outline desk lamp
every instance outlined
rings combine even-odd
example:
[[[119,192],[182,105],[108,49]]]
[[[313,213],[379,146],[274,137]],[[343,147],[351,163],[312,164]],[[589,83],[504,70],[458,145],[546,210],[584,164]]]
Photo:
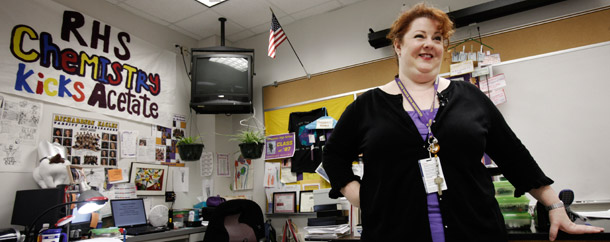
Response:
[[[49,212],[60,207],[73,204],[77,204],[79,213],[85,214],[94,212],[100,209],[107,203],[108,199],[101,194],[97,191],[93,190],[87,190],[82,192],[81,192],[79,197],[77,201],[69,202],[65,203],[61,203],[51,207],[44,211],[37,217],[33,221],[26,229],[24,235],[27,241],[34,241],[37,236],[37,231],[32,231],[39,219]],[[34,232],[34,234],[30,233]]]

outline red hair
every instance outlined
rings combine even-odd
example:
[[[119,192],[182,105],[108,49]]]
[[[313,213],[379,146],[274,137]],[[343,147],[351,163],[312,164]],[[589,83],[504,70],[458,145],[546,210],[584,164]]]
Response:
[[[408,10],[402,13],[396,21],[392,25],[390,31],[386,37],[391,40],[393,44],[402,42],[402,39],[405,33],[408,32],[411,23],[416,19],[421,17],[425,17],[438,22],[438,28],[444,40],[448,40],[445,42],[447,44],[449,43],[448,39],[453,35],[454,31],[453,23],[446,13],[439,9],[433,7],[429,7],[423,3],[419,3]]]

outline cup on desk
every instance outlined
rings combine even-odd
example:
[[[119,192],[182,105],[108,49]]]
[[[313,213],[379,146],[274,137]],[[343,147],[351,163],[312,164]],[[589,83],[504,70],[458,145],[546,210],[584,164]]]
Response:
[[[48,229],[42,232],[42,238],[41,242],[68,242],[66,233],[62,233],[62,229],[58,228],[59,229]]]

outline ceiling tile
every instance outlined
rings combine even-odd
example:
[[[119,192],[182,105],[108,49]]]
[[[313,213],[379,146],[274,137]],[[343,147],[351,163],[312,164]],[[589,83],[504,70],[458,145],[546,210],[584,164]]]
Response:
[[[118,6],[134,14],[154,22],[165,26],[169,25],[170,23],[166,21],[161,19],[141,10],[126,4],[120,3]]]
[[[179,27],[189,30],[189,31],[206,38],[213,35],[220,35],[220,27],[221,23],[218,19],[222,16],[213,11],[206,11],[206,12],[193,16],[175,23]],[[225,23],[225,35],[230,35],[238,32],[244,30],[244,28],[235,24],[228,20]]]
[[[231,35],[227,35],[226,38],[228,40],[231,42],[236,42],[250,37],[255,35],[255,33],[249,30],[245,30]]]
[[[174,0],[170,1],[166,0],[128,0],[123,3],[131,6],[140,10],[148,13],[156,17],[164,20],[171,23],[174,23],[178,21],[194,15],[201,12],[209,10],[207,7],[193,0]]]
[[[249,28],[267,22],[271,21],[271,12],[268,6],[264,0],[230,0],[212,9],[212,10],[225,17],[230,21],[246,28]]]
[[[296,19],[301,19],[331,11],[337,9],[341,7],[340,3],[339,3],[335,1],[333,1],[318,5],[313,7],[293,14],[291,16]]]
[[[268,33],[269,32],[271,23],[270,18],[269,21],[263,24],[255,26],[250,28],[251,31],[257,34],[265,32],[266,33]],[[281,26],[286,26],[294,22],[295,21],[293,18],[289,16],[284,16],[286,17],[278,17],[278,20]]]
[[[204,38],[203,36],[199,35],[196,34],[182,28],[178,26],[171,24],[168,26],[171,30],[172,29],[188,36],[193,38],[197,40],[200,40]]]
[[[338,0],[341,4],[345,6],[348,5],[359,2],[364,1],[362,0]]]
[[[111,3],[117,5],[120,3],[126,1],[124,0],[106,0],[106,1]]]
[[[278,0],[267,0],[272,3],[288,14],[292,14],[315,6],[329,2],[333,1],[335,0],[298,0],[294,1]]]
[[[220,26],[219,17],[226,17],[225,29],[227,40],[235,42],[262,33],[268,33],[271,20],[270,7],[274,11],[281,25],[286,26],[299,19],[334,10],[362,0],[229,0],[212,8],[208,8],[194,0],[104,0],[108,2],[122,8],[138,16],[167,27],[198,40],[220,35]],[[486,1],[484,0],[467,0],[471,1]]]

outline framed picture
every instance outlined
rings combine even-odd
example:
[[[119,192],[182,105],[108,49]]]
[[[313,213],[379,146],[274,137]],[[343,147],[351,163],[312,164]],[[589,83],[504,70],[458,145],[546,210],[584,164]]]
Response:
[[[136,195],[165,195],[166,186],[168,174],[168,166],[164,165],[153,164],[147,163],[141,163],[131,162],[130,183],[135,184],[136,190]]]
[[[70,180],[70,184],[79,184],[82,182],[86,182],[86,178],[84,170],[82,167],[73,165],[66,166],[66,168],[67,168]]]
[[[295,213],[296,211],[296,191],[291,191],[293,192],[274,192],[273,195],[273,212],[276,213]]]
[[[306,190],[304,191],[300,191],[299,204],[299,212],[303,213],[308,212],[314,212],[314,197],[313,190]]]

